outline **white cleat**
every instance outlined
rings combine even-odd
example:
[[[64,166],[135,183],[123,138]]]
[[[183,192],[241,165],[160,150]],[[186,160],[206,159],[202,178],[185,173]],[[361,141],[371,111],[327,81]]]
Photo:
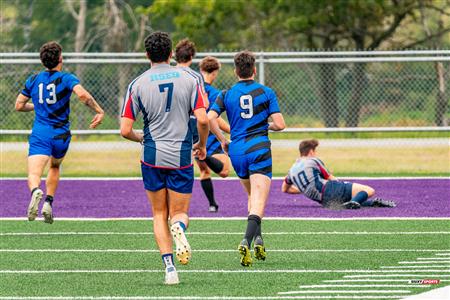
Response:
[[[171,233],[175,242],[176,248],[176,257],[181,264],[185,265],[190,261],[192,256],[191,249],[191,248],[187,240],[184,232],[182,228],[179,224],[180,223],[176,223],[171,226]]]
[[[28,207],[28,211],[27,213],[29,222],[30,221],[34,221],[36,218],[38,214],[38,208],[39,204],[42,199],[43,195],[43,191],[40,189],[36,189],[32,194],[30,202]]]
[[[170,285],[178,284],[179,282],[179,280],[177,272],[174,266],[172,265],[173,266],[168,266],[165,270],[165,284]]]
[[[44,204],[41,210],[41,214],[42,214],[44,218],[44,222],[47,223],[52,224],[53,222],[52,206],[47,202],[44,202]]]

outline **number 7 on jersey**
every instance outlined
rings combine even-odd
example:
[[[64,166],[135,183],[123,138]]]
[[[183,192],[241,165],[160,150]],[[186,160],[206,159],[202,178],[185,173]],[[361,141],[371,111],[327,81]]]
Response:
[[[159,85],[159,89],[161,93],[165,92],[167,88],[167,101],[166,105],[165,112],[169,112],[171,107],[173,90],[173,83],[164,83],[166,84],[161,84]]]

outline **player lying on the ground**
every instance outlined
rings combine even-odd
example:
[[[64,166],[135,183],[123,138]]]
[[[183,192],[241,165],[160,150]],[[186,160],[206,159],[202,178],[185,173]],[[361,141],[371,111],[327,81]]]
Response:
[[[317,156],[316,149],[320,143],[314,139],[312,140],[305,140],[300,143],[299,148],[300,156],[289,171],[282,185],[282,192],[294,194],[303,193],[306,197],[319,203],[324,207],[337,209],[341,208],[352,209],[357,209],[362,206],[377,207],[396,207],[394,202],[377,198],[369,199],[375,194],[375,190],[371,187],[362,184],[340,181],[328,172],[323,162]]]
[[[273,90],[254,81],[256,72],[255,61],[255,55],[247,50],[234,55],[235,72],[239,81],[228,90],[221,92],[208,113],[211,129],[226,150],[228,143],[219,128],[217,119],[225,110],[229,121],[231,129],[231,142],[229,146],[229,154],[233,167],[240,179],[248,195],[248,222],[244,238],[238,246],[238,250],[241,256],[240,263],[244,266],[250,266],[252,262],[251,254],[249,249],[253,241],[255,258],[259,260],[265,260],[266,254],[261,232],[261,223],[270,189],[272,173],[272,160],[268,130],[278,131],[285,129],[285,122],[278,105],[277,98]],[[270,117],[272,122],[267,122]]]
[[[141,162],[141,169],[145,190],[153,211],[153,227],[155,236],[165,268],[165,284],[178,284],[179,280],[177,272],[173,263],[172,236],[176,245],[176,258],[183,264],[187,264],[191,258],[191,249],[184,233],[188,225],[189,220],[188,213],[194,179],[194,174],[192,160],[192,132],[189,127],[190,113],[194,114],[197,119],[196,126],[198,127],[199,141],[194,147],[195,153],[202,160],[206,154],[206,142],[209,131],[208,120],[201,90],[198,81],[181,68],[173,67],[169,65],[172,54],[172,42],[167,33],[154,32],[145,39],[145,47],[147,55],[151,63],[151,68],[131,82],[127,90],[121,122],[121,135],[130,140],[141,143],[143,147]],[[138,112],[142,112],[144,123],[144,135],[136,133],[132,128]],[[170,232],[168,225],[170,219]]]
[[[200,180],[201,186],[209,202],[209,212],[218,212],[218,205],[215,199],[213,186],[211,178],[211,170],[223,178],[229,176],[230,164],[230,160],[227,154],[224,153],[220,143],[214,134],[210,133],[207,143],[207,155],[205,160],[196,159],[196,161],[200,171]],[[205,90],[209,101],[209,105],[207,112],[211,108],[220,92],[221,91],[212,86],[212,84],[217,77],[221,66],[219,61],[215,57],[207,56],[199,63],[200,70],[205,82]],[[230,133],[230,127],[220,116],[218,119],[219,128],[226,133]]]
[[[204,78],[197,72],[191,69],[192,61],[195,56],[196,51],[195,44],[188,39],[183,39],[177,43],[175,50],[175,59],[177,62],[177,67],[181,68],[194,78],[196,79],[204,94],[205,106],[209,109],[210,105],[209,100],[211,99],[215,100],[215,98],[209,97],[206,92]],[[229,165],[228,158],[224,159],[224,158],[215,157],[209,153],[208,154],[205,159],[200,162],[197,157],[196,161],[200,163],[199,167],[201,173],[205,170],[206,166],[222,177],[227,177],[229,173]],[[217,212],[218,206],[213,196],[211,198],[212,192],[212,182],[205,177],[206,180],[201,180],[201,185],[210,204],[209,211],[213,212]],[[195,144],[198,140],[198,135],[196,127],[196,121],[195,116],[191,115],[190,124],[190,128],[193,133],[193,141]],[[221,122],[223,126],[224,122]]]
[[[68,149],[71,138],[69,117],[70,111],[70,98],[73,91],[78,96],[79,100],[96,112],[89,128],[95,128],[100,124],[104,116],[104,112],[91,95],[82,87],[78,78],[70,73],[62,72],[63,59],[61,46],[55,42],[47,42],[40,49],[40,59],[46,70],[31,76],[27,79],[24,88],[18,96],[15,105],[15,110],[24,112],[35,111],[35,117],[32,132],[29,138],[28,171],[28,185],[31,192],[31,198],[28,208],[28,221],[34,221],[38,214],[39,204],[43,196],[43,192],[40,188],[41,178],[45,167],[50,160],[50,167],[47,175],[46,186],[46,198],[41,210],[45,223],[53,224],[53,211],[52,204],[60,177],[60,166]],[[31,99],[33,103],[26,103]]]

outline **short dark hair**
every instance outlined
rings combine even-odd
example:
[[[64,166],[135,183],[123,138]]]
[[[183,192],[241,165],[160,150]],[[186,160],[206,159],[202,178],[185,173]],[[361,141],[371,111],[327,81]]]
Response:
[[[234,57],[234,63],[237,75],[241,78],[247,78],[252,77],[256,59],[255,56],[252,52],[246,50],[236,54]]]
[[[314,139],[309,139],[311,140],[305,140],[301,141],[299,147],[299,151],[301,156],[307,156],[311,150],[315,150],[316,148],[319,144],[318,140]]]
[[[217,58],[210,56],[206,56],[208,57],[203,58],[200,63],[199,66],[201,71],[208,73],[211,73],[221,68],[221,65]]]
[[[54,41],[50,41],[42,45],[40,49],[40,59],[42,63],[46,68],[51,69],[55,68],[58,64],[59,64],[62,51],[62,47],[58,43]]]
[[[196,53],[195,43],[186,38],[178,42],[175,49],[175,60],[179,63],[184,63],[188,62],[193,59]]]
[[[164,32],[153,32],[145,38],[145,48],[148,55],[151,61],[157,63],[164,62],[168,60],[172,51],[172,42],[170,38],[168,33]]]

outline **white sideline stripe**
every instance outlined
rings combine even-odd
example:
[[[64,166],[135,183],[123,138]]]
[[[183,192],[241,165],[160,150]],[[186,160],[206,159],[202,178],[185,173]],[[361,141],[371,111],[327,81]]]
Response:
[[[265,232],[264,235],[441,235],[441,234],[445,235],[450,234],[450,231],[412,232],[377,232],[363,231],[357,232],[332,231],[328,232]],[[66,231],[68,232],[6,232],[0,233],[0,236],[30,236],[39,235],[37,236],[46,235],[154,235],[153,232],[88,232],[72,232]],[[187,235],[242,235],[242,232],[187,232]]]
[[[402,220],[427,221],[432,220],[450,220],[450,217],[358,217],[336,218],[314,217],[264,217],[264,220],[275,220],[288,221],[292,220],[299,221],[356,221],[354,220],[363,221],[386,220],[393,220],[397,221]],[[129,221],[151,221],[154,219],[151,217],[134,217],[112,218],[77,218],[63,217],[58,219],[58,221]],[[231,221],[238,221],[247,220],[247,217],[190,217],[189,220],[198,220]],[[0,217],[0,221],[28,221],[27,217]],[[42,221],[44,218],[36,218],[36,220]]]
[[[399,264],[420,264],[437,263],[450,263],[450,258],[446,258],[448,259],[438,260],[434,260],[436,259],[431,260],[430,258],[430,260],[412,261],[400,261]]]
[[[255,299],[259,300],[278,299],[400,299],[404,297],[404,295],[372,295],[368,296],[364,295],[353,296],[349,295],[340,295],[336,296],[331,295],[327,296],[249,296],[201,296],[141,296],[124,297],[118,296],[100,296],[96,297],[92,296],[79,296],[57,297],[46,296],[42,297],[20,297],[14,296],[4,297],[0,296],[0,300],[164,300],[168,299],[189,300],[193,299],[212,300],[224,300],[228,299],[237,300],[251,300]]]
[[[335,293],[342,294],[382,294],[403,293],[411,293],[411,291],[407,290],[303,290],[299,291],[295,291],[281,292],[277,293],[280,295],[299,294],[337,294]]]
[[[271,269],[263,270],[247,270],[243,269],[239,270],[212,269],[208,270],[178,270],[179,273],[412,273],[424,273],[448,271],[446,270],[375,270],[339,269],[334,270],[314,269],[279,269],[269,270]],[[142,269],[120,270],[116,270],[112,269],[108,270],[89,269],[79,270],[0,270],[0,274],[31,274],[54,273],[161,273],[165,270],[157,269]],[[439,275],[433,275],[423,274],[418,276],[424,277],[437,276]],[[354,275],[357,276],[375,276],[373,275]],[[387,274],[379,275],[380,276],[384,276]]]
[[[428,261],[446,261],[446,260],[450,261],[450,258],[439,258],[432,257],[428,258],[417,258],[417,260],[420,260],[416,263],[426,263]],[[438,255],[440,254],[436,254],[434,255]]]
[[[438,253],[434,255],[443,256],[450,256],[450,253]],[[440,259],[442,258],[438,258],[436,259]],[[448,258],[443,258],[446,259]]]
[[[450,268],[450,265],[429,265],[425,266],[421,265],[419,266],[381,266],[382,269],[399,269],[414,268],[418,268],[416,269],[423,268],[431,268],[429,269],[436,268]]]
[[[362,282],[402,282],[406,283],[410,282],[410,279],[343,279],[339,280],[323,280],[323,282],[330,283],[343,283]],[[441,278],[440,282],[450,282],[450,280],[443,279],[443,281]]]
[[[99,252],[103,253],[107,252],[114,253],[151,253],[155,252],[159,253],[159,250],[155,249],[0,249],[0,253],[3,252],[17,253],[24,252],[71,252],[75,253],[79,252],[94,253]],[[267,251],[272,252],[298,252],[302,253],[317,252],[344,252],[342,253],[351,252],[427,252],[438,251],[440,250],[424,249],[267,249]],[[231,252],[235,254],[236,250],[230,249],[194,249],[194,252],[216,253],[217,252]]]
[[[408,290],[302,290],[300,291],[295,291],[281,292],[277,293],[280,295],[299,294],[336,294],[334,293],[343,294],[382,294],[403,293],[412,293]]]
[[[421,277],[426,279],[429,278],[433,277],[437,278],[446,277],[450,277],[450,275],[446,274],[420,274],[422,275],[416,274],[381,274],[383,275],[375,274],[367,274],[363,275],[345,275],[344,278],[360,278],[367,277],[366,281],[367,280],[373,280],[368,277]],[[445,271],[443,270],[436,271],[436,270],[431,271],[430,269],[430,272],[436,272]],[[402,271],[398,272],[401,273],[401,272]],[[394,272],[396,271],[395,269]]]
[[[351,179],[358,180],[417,180],[430,180],[443,179],[447,180],[449,177],[441,176],[421,176],[413,177],[415,176],[397,177],[391,177],[387,176],[383,177],[366,177],[362,176],[360,177],[357,176],[353,177],[339,177],[340,179],[347,180]],[[94,180],[103,181],[121,181],[125,180],[136,181],[142,181],[142,177],[63,177],[59,180],[65,181],[76,180],[89,180],[96,181]],[[1,180],[27,180],[27,177],[2,177]],[[224,178],[218,177],[214,177],[214,180],[241,180],[237,177],[230,177]],[[284,180],[284,177],[280,176],[272,177],[272,180]],[[41,179],[45,180],[45,176]],[[196,179],[200,179],[197,176]]]
[[[300,289],[315,288],[340,287],[338,288],[342,288],[347,287],[358,288],[379,287],[400,287],[425,288],[431,286],[429,285],[425,285],[419,284],[421,285],[407,284],[400,285],[398,284],[324,284],[322,285],[303,285],[299,286]]]

